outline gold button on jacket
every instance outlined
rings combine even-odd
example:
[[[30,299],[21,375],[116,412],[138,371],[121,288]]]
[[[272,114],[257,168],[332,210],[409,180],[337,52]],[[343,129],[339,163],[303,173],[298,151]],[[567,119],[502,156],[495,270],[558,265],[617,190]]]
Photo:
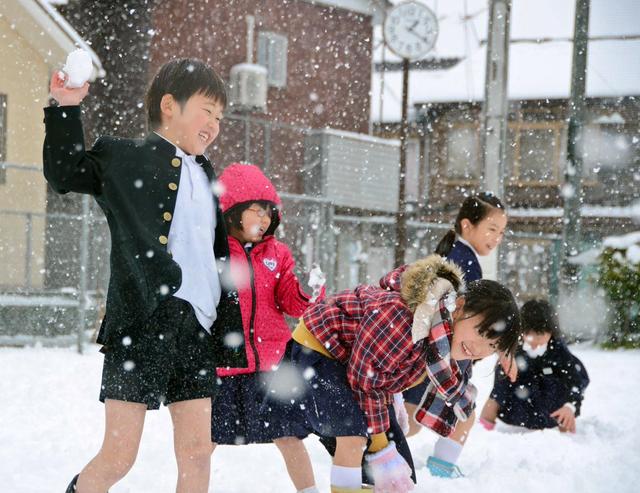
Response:
[[[172,217],[172,214],[169,212],[164,212],[163,215],[163,219],[166,221],[171,221]]]
[[[168,188],[173,191],[177,190],[178,188],[177,184],[172,182],[168,184]]]
[[[178,167],[181,165],[181,159],[177,158],[173,158],[171,162],[171,164],[172,166],[177,168]]]
[[[166,245],[168,242],[168,238],[166,236],[162,235],[159,238],[159,242],[164,245]]]

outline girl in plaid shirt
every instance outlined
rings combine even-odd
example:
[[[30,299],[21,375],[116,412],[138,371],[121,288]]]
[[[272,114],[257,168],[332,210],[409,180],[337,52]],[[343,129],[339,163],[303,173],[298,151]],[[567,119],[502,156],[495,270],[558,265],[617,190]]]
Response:
[[[488,256],[502,241],[507,223],[505,208],[499,198],[491,193],[484,192],[465,198],[458,213],[453,228],[440,240],[435,252],[459,266],[464,273],[465,282],[469,283],[482,278],[483,274],[479,260],[480,256]],[[450,436],[438,439],[435,445],[433,455],[425,462],[432,475],[443,477],[458,477],[462,475],[456,464],[475,419],[475,414],[468,421],[459,424]],[[406,413],[402,417],[407,420],[407,438],[416,434],[423,429],[413,417],[425,392],[427,384],[423,383],[403,392],[403,396]],[[505,369],[515,370],[516,366],[510,361],[503,361]],[[515,378],[511,370],[510,377]],[[401,401],[400,396],[396,396],[397,400]],[[401,411],[401,405],[396,407]]]
[[[289,343],[286,356],[274,376],[274,381],[286,380],[287,384],[272,386],[268,395],[288,403],[287,418],[289,435],[301,437],[310,433],[337,439],[331,475],[332,493],[361,492],[363,450],[377,492],[403,493],[412,489],[412,460],[403,434],[395,420],[392,404],[394,394],[426,379],[430,382],[416,419],[446,437],[458,421],[468,419],[474,408],[475,390],[468,380],[468,366],[457,363],[483,358],[497,351],[508,353],[514,350],[519,334],[519,321],[517,305],[510,291],[494,281],[482,280],[473,282],[464,288],[461,269],[437,255],[432,256],[394,270],[382,279],[379,287],[364,285],[336,294],[306,310]]]

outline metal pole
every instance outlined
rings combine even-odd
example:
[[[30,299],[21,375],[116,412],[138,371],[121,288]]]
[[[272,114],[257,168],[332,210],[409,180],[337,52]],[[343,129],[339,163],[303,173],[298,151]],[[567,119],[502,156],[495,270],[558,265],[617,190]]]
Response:
[[[251,138],[250,121],[248,117],[244,122],[245,139],[244,154],[244,163],[251,163],[250,156],[251,146],[250,142]]]
[[[25,285],[29,290],[32,286],[32,269],[33,243],[32,239],[33,231],[33,218],[31,213],[26,213],[26,226],[25,230],[26,236],[25,251],[26,255],[25,264]]]
[[[506,147],[508,116],[508,101],[507,97],[508,81],[508,66],[511,0],[490,0],[489,31],[487,49],[485,83],[485,98],[483,110],[482,141],[484,180],[484,186],[485,190],[494,192],[497,196],[502,197],[504,193],[504,174],[506,155]]]
[[[405,58],[403,62],[402,116],[400,134],[400,162],[399,185],[398,210],[396,216],[396,233],[395,256],[394,266],[404,265],[407,239],[406,212],[405,190],[406,170],[406,156],[408,133],[408,111],[407,107],[408,103],[409,65],[409,59]]]
[[[86,322],[86,311],[88,283],[89,235],[89,215],[90,207],[88,195],[83,195],[82,200],[82,216],[80,246],[80,267],[79,278],[78,309],[77,347],[79,353],[83,352],[84,335]]]
[[[581,217],[580,208],[583,200],[582,183],[582,176],[583,158],[581,142],[585,110],[586,67],[587,63],[588,33],[590,0],[576,0],[571,86],[569,105],[568,139],[567,156],[565,172],[565,183],[562,190],[564,200],[563,233],[563,259],[562,272],[563,282],[566,287],[576,284],[579,280],[579,267],[569,263],[569,258],[579,253],[581,236]]]
[[[510,35],[510,22],[511,0],[490,0],[487,52],[486,59],[485,88],[482,122],[482,147],[483,183],[485,191],[490,191],[502,198],[504,194],[504,181],[506,154],[508,118],[508,66]],[[500,279],[504,264],[503,251],[499,247],[494,255],[487,258],[488,276]]]
[[[263,170],[267,175],[270,171],[271,145],[271,124],[268,122],[264,122],[264,155]]]

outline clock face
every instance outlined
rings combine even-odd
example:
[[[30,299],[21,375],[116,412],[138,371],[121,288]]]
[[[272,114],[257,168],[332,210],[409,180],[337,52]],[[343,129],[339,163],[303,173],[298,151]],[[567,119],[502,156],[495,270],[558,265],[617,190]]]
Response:
[[[416,1],[409,1],[397,5],[387,14],[384,24],[384,38],[387,45],[394,53],[403,58],[413,59],[421,57],[433,48],[437,37],[438,30],[437,19],[431,10],[426,6]]]

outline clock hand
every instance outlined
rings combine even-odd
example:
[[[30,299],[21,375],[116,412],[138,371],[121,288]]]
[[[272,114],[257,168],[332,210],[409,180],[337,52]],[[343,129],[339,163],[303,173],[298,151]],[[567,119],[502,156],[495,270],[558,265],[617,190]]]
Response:
[[[429,42],[429,40],[425,37],[422,36],[413,30],[409,30],[410,33],[424,42],[428,44]]]

